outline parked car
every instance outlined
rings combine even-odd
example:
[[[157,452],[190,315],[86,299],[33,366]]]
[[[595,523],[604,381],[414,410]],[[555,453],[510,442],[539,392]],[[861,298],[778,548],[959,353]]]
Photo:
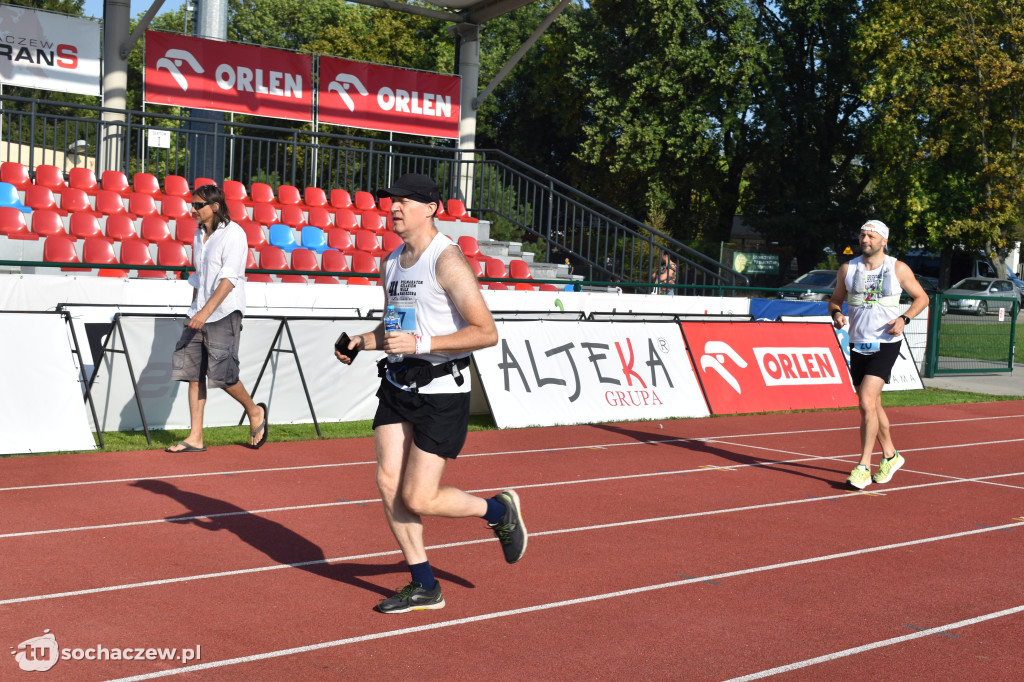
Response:
[[[1002,307],[1008,309],[1013,305],[1011,301],[989,300],[996,298],[1017,298],[1019,303],[1019,293],[1011,280],[1002,279],[975,277],[969,277],[961,280],[951,288],[944,291],[943,294],[971,294],[973,298],[957,298],[943,299],[942,308],[942,313],[955,312],[973,313],[984,316],[990,310],[997,310]]]
[[[812,270],[798,277],[793,281],[783,286],[779,291],[779,296],[785,299],[796,300],[819,301],[829,300],[837,282],[837,270]]]

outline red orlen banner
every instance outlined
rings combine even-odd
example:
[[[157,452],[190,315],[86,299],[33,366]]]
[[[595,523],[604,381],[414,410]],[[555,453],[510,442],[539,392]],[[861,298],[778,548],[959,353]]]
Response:
[[[858,404],[845,359],[831,324],[788,322],[682,322],[682,331],[712,413],[721,414],[854,406]]]
[[[371,64],[321,56],[319,62],[318,119],[326,123],[368,129],[456,139],[459,135],[460,105],[460,77]]]
[[[147,31],[145,57],[145,99],[149,103],[214,110],[305,121],[312,121],[313,98],[312,57],[281,50]]]

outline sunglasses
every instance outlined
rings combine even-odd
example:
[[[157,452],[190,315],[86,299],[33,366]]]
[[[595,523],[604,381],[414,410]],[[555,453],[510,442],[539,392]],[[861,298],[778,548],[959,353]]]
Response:
[[[194,210],[199,211],[204,207],[209,205],[214,202],[192,202],[192,206]]]

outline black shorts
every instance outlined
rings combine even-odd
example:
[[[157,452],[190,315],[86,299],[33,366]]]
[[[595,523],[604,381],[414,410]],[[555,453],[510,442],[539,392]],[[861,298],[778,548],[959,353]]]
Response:
[[[373,422],[373,428],[384,425],[407,422],[413,425],[413,443],[421,450],[449,459],[455,459],[464,445],[467,435],[470,407],[470,393],[450,393],[432,394],[414,393],[396,388],[385,376],[377,393],[379,403]]]
[[[883,379],[885,383],[889,383],[891,376],[892,369],[898,357],[903,341],[881,344],[878,351],[870,355],[864,355],[853,350],[853,344],[850,345],[850,370],[853,386],[859,386],[864,376],[868,375],[877,376]]]

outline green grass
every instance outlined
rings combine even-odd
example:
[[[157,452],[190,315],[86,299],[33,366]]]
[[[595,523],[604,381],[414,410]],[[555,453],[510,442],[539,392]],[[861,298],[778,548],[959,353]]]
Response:
[[[898,407],[986,402],[1024,399],[1024,389],[1021,396],[998,396],[978,393],[932,388],[922,390],[887,392],[882,394],[884,407]],[[148,444],[143,431],[104,432],[104,452],[154,450],[163,450],[187,436],[187,430],[151,430],[152,445]],[[323,440],[372,437],[371,420],[364,421],[320,423],[320,429]],[[318,440],[315,428],[312,424],[272,424],[269,441],[276,442],[289,442]],[[242,444],[248,442],[248,426],[205,428],[204,433],[204,445],[209,446]],[[491,415],[470,417],[469,431],[480,431],[493,430],[497,428]],[[54,453],[33,453],[29,455],[11,455],[16,456],[30,456]]]
[[[1010,328],[1007,324],[970,322],[956,322],[954,316],[947,316],[943,318],[939,332],[939,356],[1005,363],[1009,355]],[[1021,335],[1024,331],[1024,322],[1018,322],[1014,331],[1014,362],[1020,363],[1024,358],[1024,346]]]

